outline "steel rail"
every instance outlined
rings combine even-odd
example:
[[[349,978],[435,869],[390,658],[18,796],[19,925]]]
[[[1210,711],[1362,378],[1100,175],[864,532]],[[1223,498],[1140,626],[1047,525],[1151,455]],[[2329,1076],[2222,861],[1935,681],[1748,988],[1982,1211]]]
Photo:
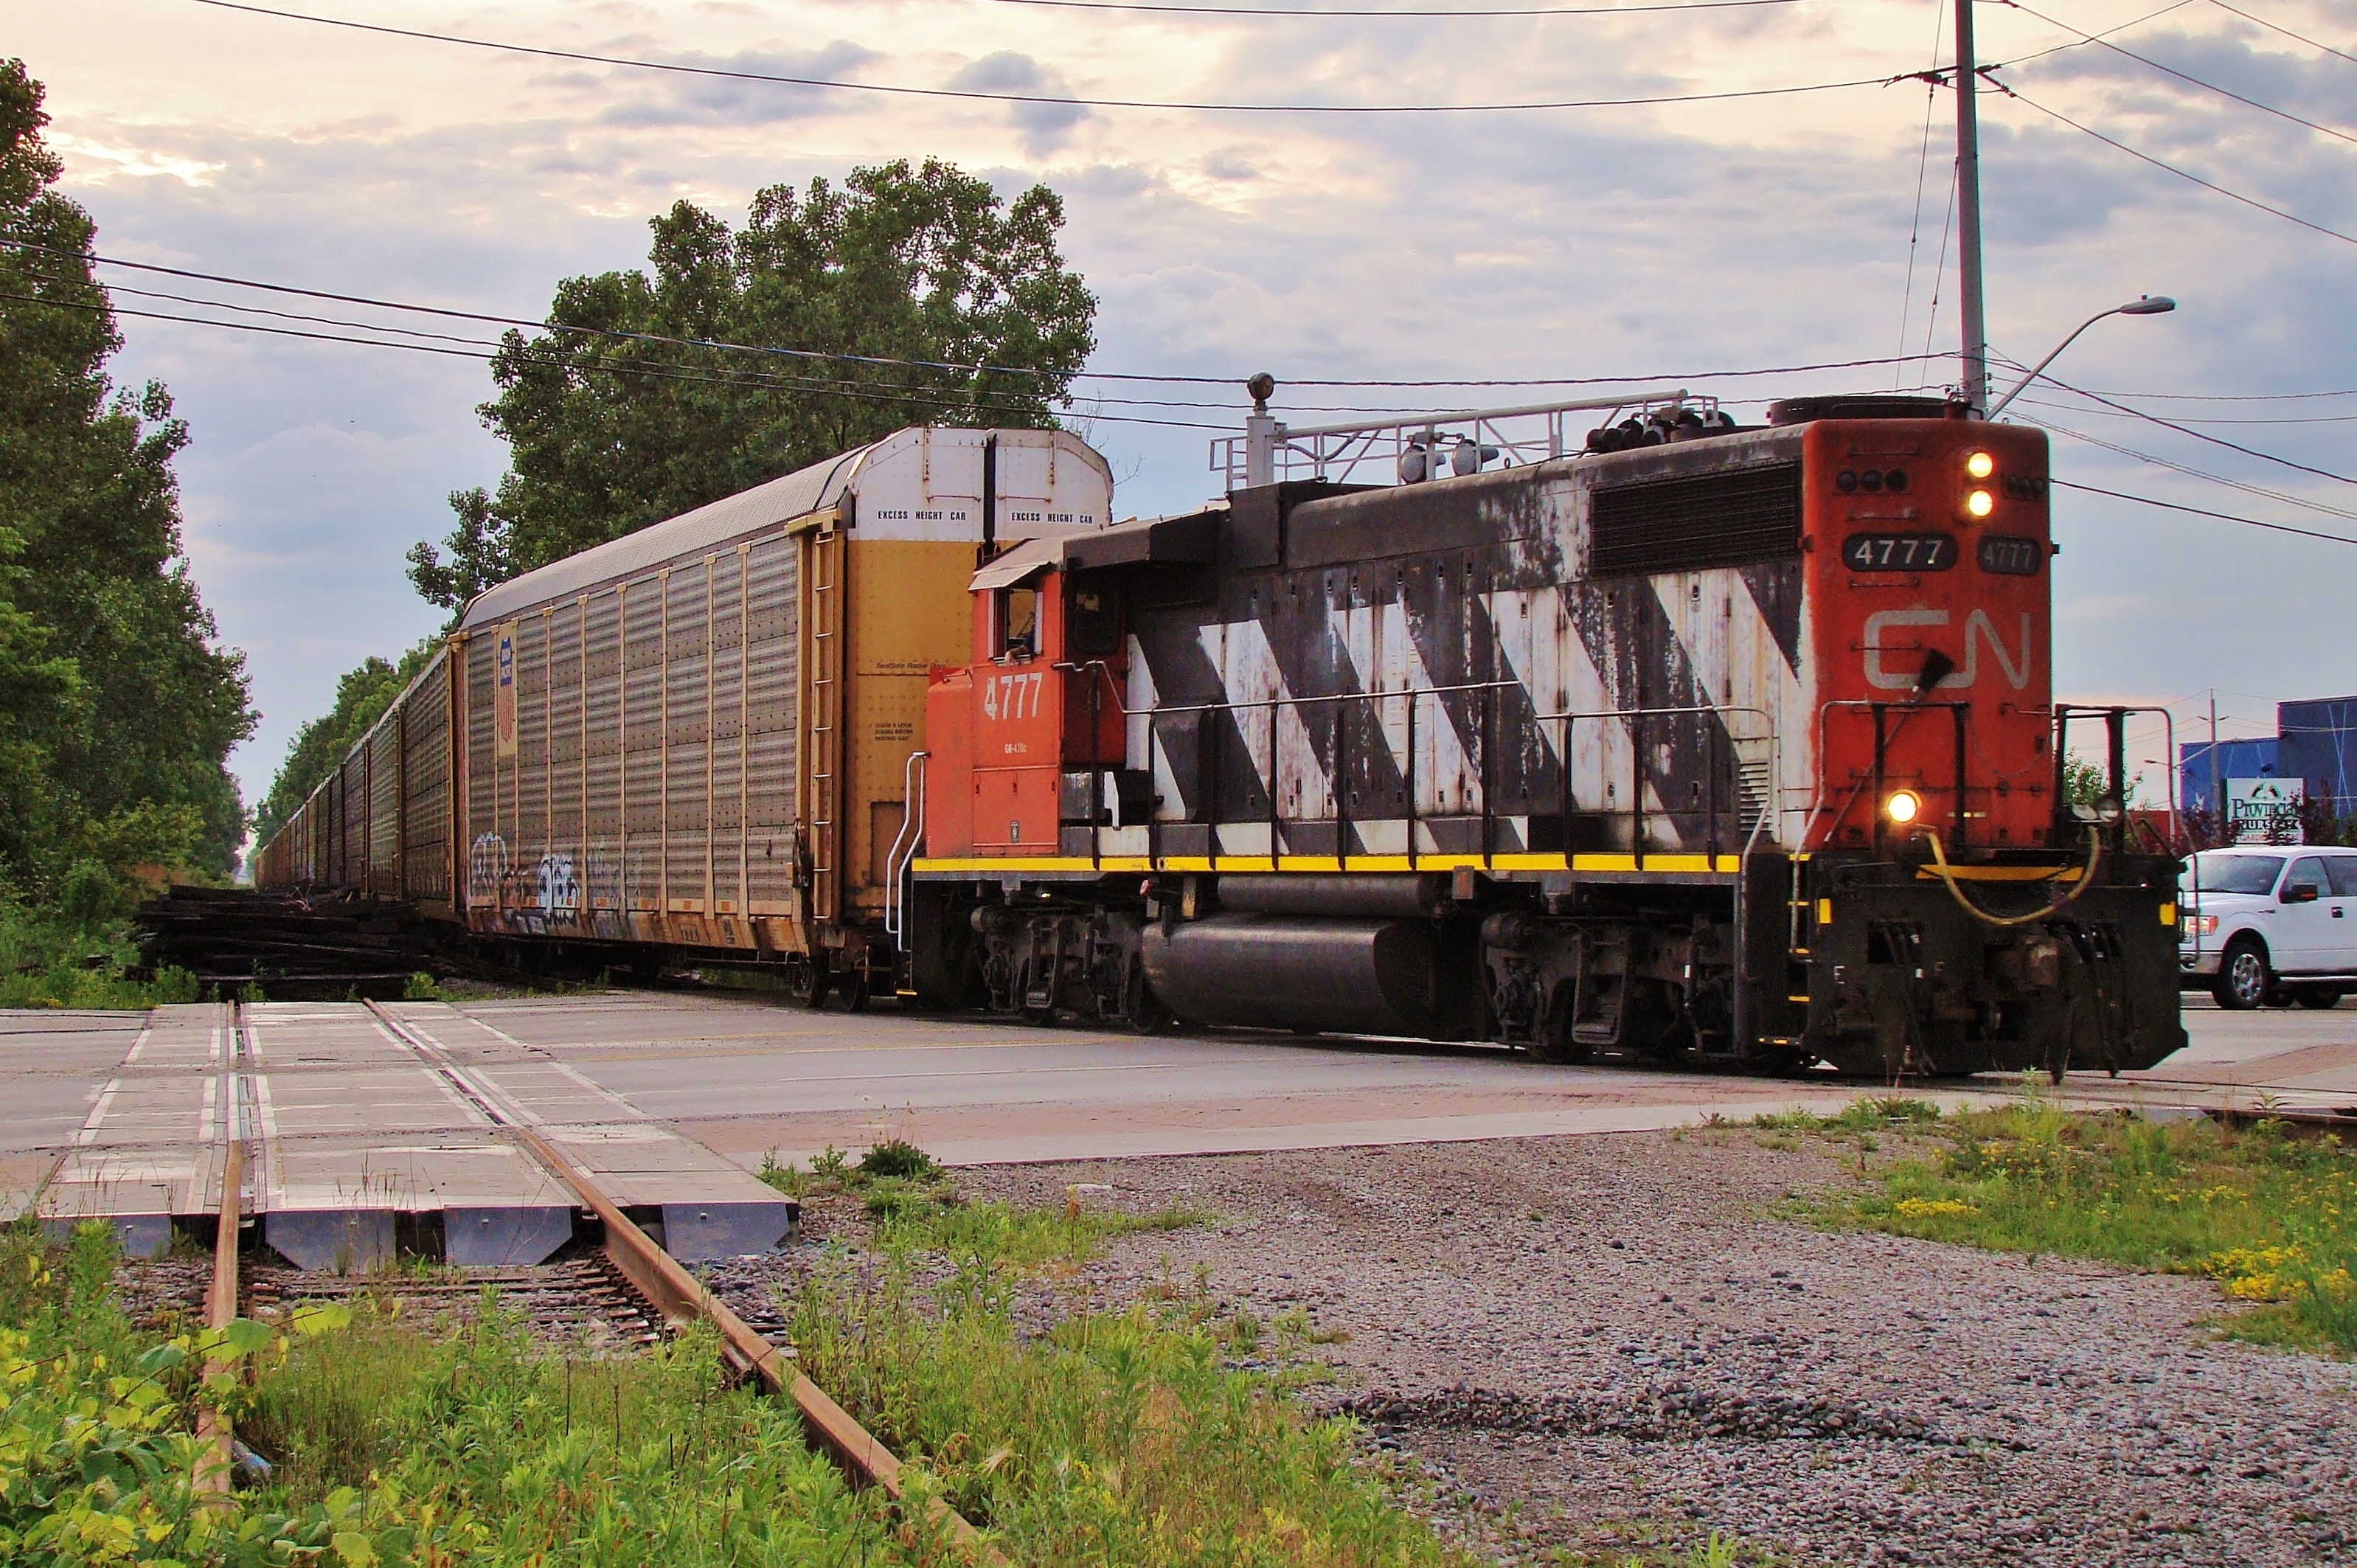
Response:
[[[363,1003],[378,1022],[561,1181],[604,1225],[606,1255],[656,1311],[675,1326],[700,1319],[711,1323],[722,1338],[724,1358],[741,1373],[758,1375],[769,1391],[791,1396],[808,1431],[857,1484],[877,1487],[897,1504],[907,1499],[901,1463],[892,1451],[799,1369],[793,1349],[777,1347],[757,1333],[623,1212],[590,1176],[534,1129],[525,1125],[448,1059],[443,1049],[371,999]],[[964,1517],[936,1498],[927,1499],[927,1516],[959,1545],[989,1564],[1003,1565],[1006,1561]]]
[[[224,1003],[226,1026],[223,1073],[225,1091],[217,1106],[227,1151],[221,1169],[211,1277],[205,1296],[204,1319],[207,1331],[219,1335],[238,1317],[240,1287],[238,1257],[245,1156],[239,1133],[234,1084],[242,1020],[239,1002]],[[231,1416],[212,1405],[199,1402],[196,1414],[196,1434],[202,1446],[191,1476],[192,1490],[209,1501],[224,1501],[232,1489],[234,1476],[234,1430]],[[232,1361],[212,1354],[202,1362],[202,1379],[209,1385],[216,1375],[234,1375],[238,1369]]]
[[[245,1163],[242,1144],[231,1142],[223,1166],[211,1277],[205,1301],[205,1323],[208,1330],[219,1334],[238,1317],[239,1284],[238,1251],[242,1213],[242,1190]],[[209,1403],[199,1403],[195,1434],[203,1447],[191,1477],[196,1492],[224,1500],[232,1488],[235,1458],[233,1423],[229,1414]],[[203,1379],[209,1385],[216,1374],[232,1374],[238,1369],[231,1362],[213,1355],[203,1363]]]

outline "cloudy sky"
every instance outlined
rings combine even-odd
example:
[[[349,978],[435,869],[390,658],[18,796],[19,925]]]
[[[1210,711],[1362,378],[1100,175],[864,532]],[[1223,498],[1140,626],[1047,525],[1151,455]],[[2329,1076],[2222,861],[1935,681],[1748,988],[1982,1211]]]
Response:
[[[1293,380],[1624,377],[1718,394],[1747,420],[1772,395],[1953,380],[1954,363],[1723,380],[1701,372],[1953,350],[1951,98],[1917,81],[1704,102],[1468,114],[1252,113],[976,102],[698,78],[387,37],[181,0],[0,0],[0,46],[47,84],[70,192],[97,216],[103,254],[322,289],[533,317],[558,277],[641,262],[649,215],[683,196],[738,220],[753,189],[894,157],[944,156],[1010,190],[1045,180],[1067,200],[1066,252],[1100,296],[1098,370]],[[2057,477],[2190,507],[2356,536],[2357,415],[2357,247],[2139,163],[2056,115],[2311,225],[2357,237],[2357,37],[2322,0],[2037,3],[1980,6],[1981,54],[2020,98],[1983,97],[1990,335],[1998,351],[2032,361],[2091,312],[2146,292],[2177,297],[2176,315],[2101,323],[2055,372],[2185,432],[2054,389],[2032,390],[2018,412],[2104,443],[2056,436]],[[824,0],[655,5],[621,0],[284,0],[285,9],[535,47],[821,80],[1060,97],[1293,105],[1454,104],[1673,96],[1897,77],[1949,58],[1943,0],[1799,0],[1613,16],[1332,17],[1179,16],[1002,0]],[[504,454],[472,413],[491,389],[480,362],[125,317],[122,377],[166,381],[195,435],[181,466],[190,557],[226,639],[247,650],[263,726],[236,760],[251,800],[346,668],[414,642],[439,621],[405,585],[403,552],[448,531],[447,492],[497,481]],[[2058,692],[2175,704],[2181,726],[2218,701],[2236,729],[2271,729],[2274,700],[2357,690],[2357,549],[2074,492],[2057,499]],[[1091,432],[1125,482],[1116,510],[1147,514],[1211,494],[1203,430],[1241,413],[1241,392],[1100,381]],[[1389,392],[1295,387],[1279,403],[1300,424],[1341,403],[1525,402],[1531,391]],[[1395,8],[1524,9],[1551,0],[1371,0]],[[110,282],[209,299],[230,291],[114,271]],[[1213,402],[1234,411],[1114,403],[1122,396]],[[190,315],[188,305],[122,295],[124,308]]]

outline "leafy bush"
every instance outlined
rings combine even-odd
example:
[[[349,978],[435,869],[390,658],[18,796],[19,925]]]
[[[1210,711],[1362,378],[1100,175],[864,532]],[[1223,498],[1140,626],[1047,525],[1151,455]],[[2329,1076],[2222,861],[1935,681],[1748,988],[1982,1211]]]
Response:
[[[133,978],[138,956],[120,923],[93,930],[55,912],[34,908],[0,894],[0,1008],[134,1009],[199,999],[199,985],[188,972],[167,967],[150,979]]]
[[[862,1156],[857,1167],[861,1174],[871,1178],[892,1178],[929,1180],[940,1174],[941,1166],[931,1156],[906,1139],[895,1137],[877,1143]]]

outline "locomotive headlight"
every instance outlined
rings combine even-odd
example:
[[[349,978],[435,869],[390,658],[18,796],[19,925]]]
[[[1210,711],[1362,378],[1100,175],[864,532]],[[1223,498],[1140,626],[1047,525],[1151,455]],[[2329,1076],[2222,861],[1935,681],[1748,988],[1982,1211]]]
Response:
[[[1973,489],[1964,497],[1964,509],[1967,516],[1975,520],[1986,520],[1993,513],[1995,505],[1994,496],[1990,491],[1984,489]]]
[[[1912,791],[1903,789],[1893,792],[1886,799],[1883,809],[1886,816],[1894,824],[1904,826],[1912,823],[1920,814],[1921,804],[1920,797]]]
[[[1964,467],[1967,476],[1974,480],[1986,480],[1995,473],[1996,464],[1993,455],[1986,451],[1974,451],[1965,457]]]

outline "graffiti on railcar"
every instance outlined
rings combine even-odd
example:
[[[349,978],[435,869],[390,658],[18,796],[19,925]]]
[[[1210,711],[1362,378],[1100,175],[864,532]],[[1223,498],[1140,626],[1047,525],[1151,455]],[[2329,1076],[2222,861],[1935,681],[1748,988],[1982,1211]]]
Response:
[[[576,918],[582,907],[581,889],[576,877],[574,863],[570,856],[551,850],[541,857],[536,872],[536,902],[542,916],[552,922]]]
[[[496,832],[488,832],[476,836],[470,846],[468,886],[468,902],[474,905],[498,905],[501,890],[513,868],[512,857],[503,836]]]

